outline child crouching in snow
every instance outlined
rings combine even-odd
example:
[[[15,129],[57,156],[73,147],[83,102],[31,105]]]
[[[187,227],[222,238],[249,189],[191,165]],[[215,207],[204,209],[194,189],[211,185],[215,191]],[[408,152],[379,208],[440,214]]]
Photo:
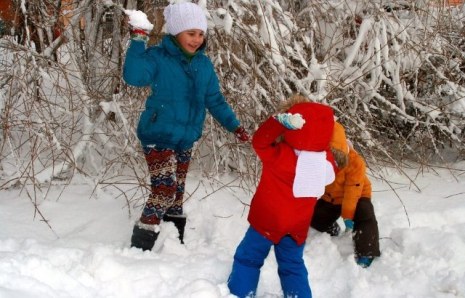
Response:
[[[335,176],[335,167],[334,160],[329,148],[329,144],[333,132],[334,120],[332,109],[325,105],[309,102],[305,97],[295,96],[290,99],[290,107],[287,111],[268,118],[258,129],[252,138],[252,145],[263,165],[260,181],[251,203],[248,219],[250,226],[235,253],[232,269],[228,282],[228,286],[231,293],[240,297],[255,297],[261,268],[272,246],[274,247],[278,268],[278,272],[284,297],[311,297],[311,291],[308,279],[308,274],[303,258],[304,246],[317,198],[323,194],[325,186],[333,181]],[[282,137],[282,141],[276,142],[277,137]]]
[[[312,219],[311,226],[317,230],[322,232],[326,232],[334,236],[339,234],[340,228],[336,221],[340,216],[343,218],[347,231],[352,232],[355,249],[356,262],[362,267],[366,267],[370,266],[374,258],[380,256],[379,243],[379,235],[377,222],[373,206],[371,202],[371,184],[366,174],[366,165],[364,160],[354,149],[346,139],[345,132],[343,126],[336,122],[334,127],[334,131],[330,146],[340,170],[337,174],[334,182],[326,187],[325,193],[322,198],[317,202]]]

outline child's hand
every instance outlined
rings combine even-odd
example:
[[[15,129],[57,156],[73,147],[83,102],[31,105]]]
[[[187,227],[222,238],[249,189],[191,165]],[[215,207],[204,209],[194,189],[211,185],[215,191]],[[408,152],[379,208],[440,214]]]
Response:
[[[250,138],[248,134],[242,126],[239,126],[234,132],[235,136],[242,142],[248,142]]]
[[[147,17],[147,16],[144,12],[137,10],[124,10],[125,13],[128,17],[128,22],[131,27],[131,31],[139,31],[141,30],[148,34],[151,32],[154,26],[150,22]]]
[[[346,227],[346,233],[350,233],[352,232],[354,227],[354,223],[353,220],[347,219],[345,219],[343,220]]]
[[[305,120],[303,119],[301,114],[295,113],[297,114],[285,113],[280,113],[276,115],[275,114],[275,119],[281,123],[284,126],[289,129],[294,130],[301,129],[305,123]]]

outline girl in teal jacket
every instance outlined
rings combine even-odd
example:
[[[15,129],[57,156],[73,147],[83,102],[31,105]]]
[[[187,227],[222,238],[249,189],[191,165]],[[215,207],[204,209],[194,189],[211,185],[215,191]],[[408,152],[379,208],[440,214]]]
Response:
[[[145,110],[141,113],[137,129],[137,135],[143,147],[151,178],[151,193],[146,203],[140,219],[134,227],[131,243],[132,246],[148,250],[152,248],[159,232],[158,224],[161,220],[174,222],[179,232],[179,237],[182,243],[186,219],[182,210],[185,180],[193,145],[201,137],[207,109],[224,128],[233,133],[242,141],[248,141],[248,136],[221,92],[217,75],[211,61],[205,54],[207,22],[204,12],[198,5],[188,2],[169,5],[164,9],[167,33],[159,45],[146,48],[146,32],[138,28],[132,28],[132,38],[127,52],[123,70],[123,77],[127,84],[138,87],[151,86],[151,92],[146,101]]]

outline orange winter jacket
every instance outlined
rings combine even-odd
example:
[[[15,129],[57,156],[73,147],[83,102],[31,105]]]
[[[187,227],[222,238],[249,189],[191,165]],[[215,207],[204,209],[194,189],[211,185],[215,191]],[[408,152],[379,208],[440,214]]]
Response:
[[[341,217],[344,219],[349,219],[353,220],[358,200],[362,197],[371,199],[371,183],[366,175],[366,164],[363,158],[352,148],[350,148],[348,165],[337,173],[335,181],[325,188],[325,193],[322,198],[322,199],[335,205],[342,205]]]

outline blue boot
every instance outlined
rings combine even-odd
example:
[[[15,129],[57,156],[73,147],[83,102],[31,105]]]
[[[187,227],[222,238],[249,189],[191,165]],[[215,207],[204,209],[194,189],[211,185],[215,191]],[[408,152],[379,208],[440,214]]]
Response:
[[[366,256],[356,257],[356,263],[363,268],[368,268],[371,264],[373,261],[374,257]]]

